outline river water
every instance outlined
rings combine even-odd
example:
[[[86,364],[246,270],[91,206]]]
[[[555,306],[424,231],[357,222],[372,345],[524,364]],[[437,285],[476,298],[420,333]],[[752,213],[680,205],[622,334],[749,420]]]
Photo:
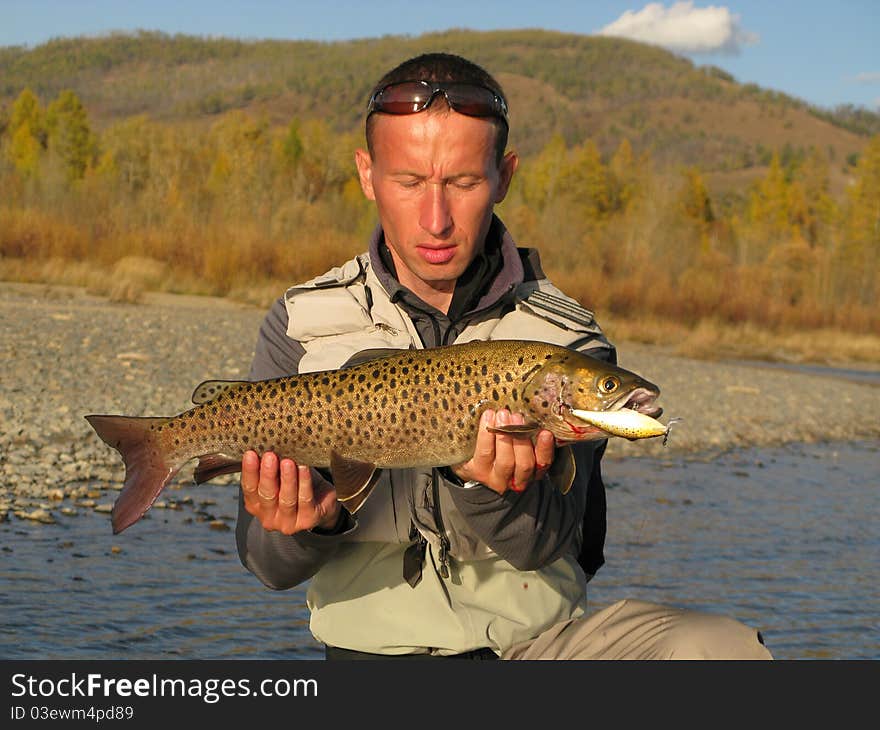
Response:
[[[609,526],[605,565],[590,584],[590,600],[596,609],[626,596],[732,615],[761,630],[773,655],[781,659],[879,659],[880,650],[880,445],[873,443],[832,443],[737,451],[710,460],[607,459],[604,470],[608,488]],[[169,489],[164,496],[181,504],[180,510],[153,509],[144,520],[120,535],[112,536],[108,515],[88,512],[47,525],[16,520],[0,523],[0,610],[0,659],[229,659],[320,658],[323,652],[309,633],[304,587],[281,592],[267,590],[239,564],[232,531],[209,528],[210,519],[233,526],[237,496],[233,486],[204,486]]]

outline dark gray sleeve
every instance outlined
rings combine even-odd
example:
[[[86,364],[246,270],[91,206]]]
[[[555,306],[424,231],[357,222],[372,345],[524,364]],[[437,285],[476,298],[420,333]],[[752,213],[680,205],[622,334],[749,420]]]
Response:
[[[259,330],[249,376],[249,380],[264,380],[298,373],[298,365],[305,351],[301,344],[287,335],[288,317],[284,299],[279,297],[268,311]]]
[[[564,495],[547,479],[531,485],[521,493],[509,492],[499,495],[485,486],[466,489],[447,483],[455,504],[474,532],[501,557],[520,570],[537,570],[569,552],[576,554],[580,550],[581,534],[594,458],[602,441],[580,444],[573,447],[577,471],[571,489]]]
[[[444,481],[457,507],[475,533],[500,556],[520,570],[534,570],[550,563],[569,552],[575,554],[586,573],[592,575],[604,561],[603,548],[605,536],[606,512],[605,491],[601,476],[601,458],[608,440],[598,441],[572,445],[576,466],[576,474],[571,488],[565,496],[546,479],[530,486],[522,493],[507,492],[502,496],[485,487],[465,489]],[[617,356],[613,347],[592,348],[587,346],[582,351],[600,359],[614,362]]]
[[[269,587],[280,590],[295,586],[310,578],[334,555],[345,536],[356,528],[355,520],[345,509],[336,530],[329,534],[307,531],[288,536],[276,531],[267,531],[245,508],[240,494],[236,533],[236,540],[241,563]],[[288,317],[283,298],[279,299],[271,307],[260,328],[249,376],[250,380],[263,380],[295,374],[304,351],[300,343],[286,336]]]

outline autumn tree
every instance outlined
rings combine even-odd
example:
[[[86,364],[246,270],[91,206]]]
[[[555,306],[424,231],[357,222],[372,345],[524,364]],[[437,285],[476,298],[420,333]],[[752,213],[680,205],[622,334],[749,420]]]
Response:
[[[65,90],[48,106],[46,113],[46,127],[48,131],[49,149],[60,159],[66,179],[70,182],[82,179],[96,156],[97,148],[97,141],[90,127],[86,110],[79,98],[73,91]]]
[[[842,257],[843,268],[849,273],[846,284],[848,289],[853,292],[861,303],[876,307],[880,284],[880,134],[868,143],[860,157],[856,171],[856,180],[849,190],[846,203],[846,219]]]
[[[5,148],[5,155],[21,175],[32,176],[37,174],[42,153],[46,146],[47,137],[44,114],[40,108],[39,101],[33,92],[26,88],[19,95],[12,105],[6,132],[9,141]]]

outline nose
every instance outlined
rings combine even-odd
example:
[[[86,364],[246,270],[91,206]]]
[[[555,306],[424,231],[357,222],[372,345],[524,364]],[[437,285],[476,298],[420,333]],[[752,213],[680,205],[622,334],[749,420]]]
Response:
[[[420,209],[420,224],[422,228],[436,238],[442,238],[452,230],[453,226],[452,216],[447,197],[445,185],[434,183],[426,185]]]

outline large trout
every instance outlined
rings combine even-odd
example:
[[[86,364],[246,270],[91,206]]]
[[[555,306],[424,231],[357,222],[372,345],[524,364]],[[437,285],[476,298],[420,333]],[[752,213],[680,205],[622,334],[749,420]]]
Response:
[[[190,459],[199,458],[193,477],[198,484],[219,475],[239,471],[245,450],[270,451],[303,464],[330,469],[338,497],[352,513],[363,503],[376,481],[377,469],[452,465],[468,461],[474,452],[480,417],[484,410],[506,408],[524,415],[526,424],[495,428],[497,432],[536,435],[541,428],[551,430],[559,445],[611,436],[615,429],[605,430],[573,415],[575,411],[595,413],[628,408],[652,418],[662,411],[655,404],[660,389],[632,372],[559,346],[529,341],[481,341],[423,350],[376,351],[382,356],[343,369],[310,373],[257,382],[206,381],[193,394],[194,408],[172,417],[85,416],[102,440],[120,452],[126,467],[124,486],[112,510],[113,533],[121,532],[143,516],[169,481]],[[631,439],[659,435],[664,429],[655,430],[622,434]]]

